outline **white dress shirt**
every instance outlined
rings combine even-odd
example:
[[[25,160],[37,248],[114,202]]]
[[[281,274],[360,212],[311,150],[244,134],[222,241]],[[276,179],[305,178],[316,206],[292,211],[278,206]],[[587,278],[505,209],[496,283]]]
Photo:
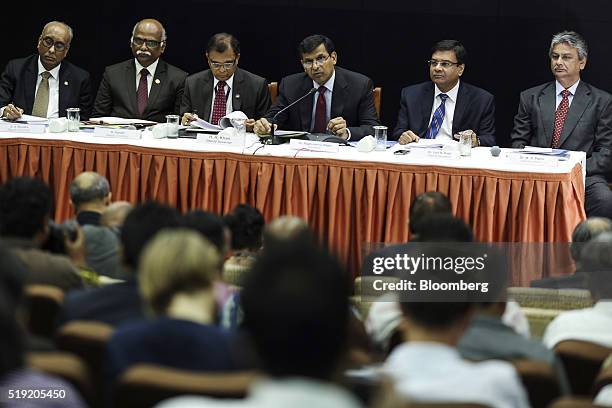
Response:
[[[529,404],[526,393],[514,368],[510,363],[499,361],[471,362],[463,360],[456,349],[445,344],[433,342],[409,342],[398,345],[391,353],[384,364],[384,372],[390,375],[395,382],[395,389],[399,394],[416,401],[431,402],[464,402],[479,403],[494,408],[528,408]]]
[[[562,95],[561,94],[564,89],[565,91],[565,88],[557,81],[555,81],[556,87],[556,107],[555,111],[557,109],[562,99]],[[571,104],[580,80],[579,80],[573,85],[567,89],[570,93],[568,97],[569,101],[569,106],[571,106]]]
[[[436,136],[436,139],[444,139],[451,140],[453,139],[452,126],[460,81],[455,85],[452,89],[445,93],[448,97],[445,104],[445,115],[441,126]],[[428,128],[431,123],[431,121],[436,110],[438,108],[442,101],[439,95],[444,92],[440,91],[437,85],[434,84],[434,100],[428,124]]]
[[[225,83],[224,89],[226,98],[226,116],[233,111],[232,101],[233,91],[233,79],[234,75],[232,75]],[[219,81],[213,74],[213,92],[210,110],[210,115],[207,120],[212,123],[212,116],[214,107],[214,103],[217,91],[217,86]]]
[[[59,118],[59,74],[61,63],[57,66],[49,71],[51,75],[48,80],[49,86],[49,98],[47,112],[47,118]],[[38,59],[38,73],[36,85],[36,92],[38,92],[38,87],[42,80],[41,72],[42,73],[48,70],[41,64],[40,57]]]
[[[597,302],[593,307],[582,309],[565,311],[561,313],[547,326],[544,334],[542,340],[547,347],[552,348],[561,341],[568,340],[577,340],[591,342],[607,347],[612,347],[612,299],[608,299]]]
[[[156,60],[146,68],[149,73],[147,76],[147,94],[149,96],[152,85],[159,59]],[[144,67],[139,63],[137,59],[135,59],[136,75],[136,90],[137,90],[140,82],[141,76],[141,71]]]

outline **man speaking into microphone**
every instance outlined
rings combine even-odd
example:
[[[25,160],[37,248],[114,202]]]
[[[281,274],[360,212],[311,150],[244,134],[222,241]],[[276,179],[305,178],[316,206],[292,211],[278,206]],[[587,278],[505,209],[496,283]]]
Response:
[[[335,66],[338,58],[333,42],[325,36],[316,34],[306,38],[297,46],[304,72],[291,75],[284,78],[280,82],[278,99],[264,117],[254,123],[254,132],[259,135],[268,135],[271,130],[270,119],[274,117],[274,122],[280,129],[305,131],[313,133],[329,133],[347,140],[358,140],[365,136],[373,133],[372,126],[379,124],[374,104],[372,80],[364,75]],[[310,92],[313,88],[317,90],[310,96],[283,112],[279,112]]]

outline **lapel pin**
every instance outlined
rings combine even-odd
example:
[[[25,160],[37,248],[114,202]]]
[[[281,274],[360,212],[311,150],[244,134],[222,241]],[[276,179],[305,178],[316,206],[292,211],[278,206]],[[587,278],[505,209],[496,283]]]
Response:
[[[240,98],[240,94],[236,94],[235,98],[236,96],[236,99],[238,99]]]
[[[69,85],[68,81],[64,81],[64,85],[67,86]]]
[[[155,79],[155,83],[158,84],[160,84],[161,81],[159,79]]]

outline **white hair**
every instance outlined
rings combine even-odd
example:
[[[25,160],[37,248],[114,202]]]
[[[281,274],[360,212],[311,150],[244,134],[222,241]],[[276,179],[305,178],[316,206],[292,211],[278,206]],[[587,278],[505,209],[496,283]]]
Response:
[[[68,32],[69,36],[68,45],[70,44],[73,38],[73,31],[71,27],[65,23],[60,21],[51,21],[46,24],[43,28],[41,35],[44,33],[47,28],[51,25],[57,25],[59,24],[65,26]]]
[[[554,35],[552,39],[549,52],[549,56],[552,56],[552,51],[555,45],[562,44],[567,44],[577,50],[578,56],[580,60],[584,60],[588,55],[588,48],[586,42],[583,37],[579,34],[573,31],[564,31]]]

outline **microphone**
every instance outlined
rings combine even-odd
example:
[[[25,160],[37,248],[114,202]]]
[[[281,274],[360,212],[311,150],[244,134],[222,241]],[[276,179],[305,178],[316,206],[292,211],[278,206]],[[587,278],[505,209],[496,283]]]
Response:
[[[305,94],[277,112],[270,120],[271,127],[270,140],[269,144],[276,145],[280,144],[280,140],[278,136],[274,133],[274,124],[278,116],[304,99],[316,92],[318,89],[313,87]]]

